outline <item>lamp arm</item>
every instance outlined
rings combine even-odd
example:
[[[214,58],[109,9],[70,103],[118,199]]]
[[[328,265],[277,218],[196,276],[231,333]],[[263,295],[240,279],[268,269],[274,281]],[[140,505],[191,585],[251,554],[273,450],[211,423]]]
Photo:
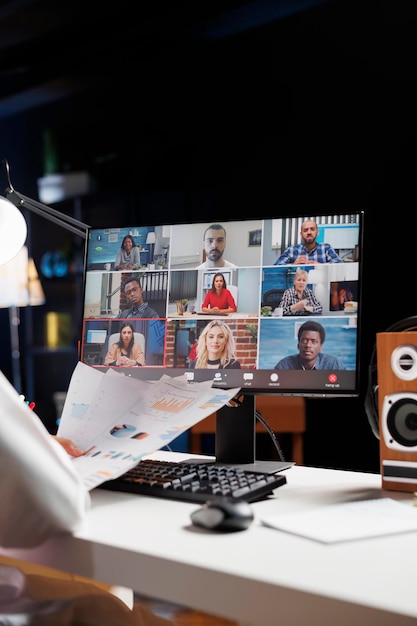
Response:
[[[22,207],[28,209],[50,221],[83,238],[87,239],[90,226],[53,208],[36,201],[17,192],[12,187],[8,187],[5,192],[8,200],[18,208]]]
[[[114,295],[119,291],[121,291],[122,286],[119,286],[111,292],[106,294],[106,298],[110,298]]]
[[[11,203],[18,208],[22,207],[30,210],[44,218],[81,237],[87,240],[90,226],[76,219],[46,205],[21,194],[14,189],[11,181],[9,164],[7,160],[3,159],[2,163],[5,169],[8,185],[5,191],[6,197]]]

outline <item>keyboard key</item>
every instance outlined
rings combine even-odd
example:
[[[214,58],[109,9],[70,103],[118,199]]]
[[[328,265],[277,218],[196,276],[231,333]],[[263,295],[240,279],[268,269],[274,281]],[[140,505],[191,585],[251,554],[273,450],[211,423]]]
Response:
[[[232,467],[214,463],[159,461],[148,459],[141,461],[124,475],[116,479],[105,482],[99,486],[105,489],[163,498],[194,502],[204,502],[208,499],[222,498],[226,496],[251,502],[264,498],[272,494],[274,489],[286,484],[286,477],[281,474],[270,474],[259,472],[247,471],[238,466]]]

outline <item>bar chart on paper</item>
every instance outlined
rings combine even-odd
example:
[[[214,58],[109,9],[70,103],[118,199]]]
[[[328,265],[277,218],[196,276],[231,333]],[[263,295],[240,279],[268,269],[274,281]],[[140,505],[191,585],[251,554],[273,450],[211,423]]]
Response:
[[[186,400],[181,400],[173,398],[166,397],[162,399],[155,402],[150,408],[159,411],[165,411],[169,413],[178,413],[182,411],[192,404],[193,400],[190,399]]]

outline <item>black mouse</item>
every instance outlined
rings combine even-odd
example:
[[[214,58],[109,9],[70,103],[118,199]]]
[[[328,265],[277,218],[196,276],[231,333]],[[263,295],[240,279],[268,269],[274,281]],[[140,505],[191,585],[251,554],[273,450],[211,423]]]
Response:
[[[254,519],[254,515],[251,507],[248,502],[225,497],[215,501],[207,501],[203,506],[191,513],[191,520],[193,524],[206,529],[220,531],[233,531],[244,530],[248,528]]]

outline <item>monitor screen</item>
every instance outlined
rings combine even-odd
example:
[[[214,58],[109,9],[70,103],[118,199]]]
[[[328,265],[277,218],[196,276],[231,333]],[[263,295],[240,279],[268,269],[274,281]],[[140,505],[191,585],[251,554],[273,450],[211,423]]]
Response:
[[[190,381],[213,379],[216,387],[238,387],[253,393],[301,394],[307,396],[358,395],[362,241],[363,213],[345,214],[203,223],[94,228],[89,233],[87,248],[81,359],[97,368],[119,367],[137,378],[156,380],[163,374],[177,376],[185,372]],[[93,342],[102,343],[102,352],[95,351],[93,362],[87,345]],[[140,353],[131,354],[130,341],[144,347]],[[129,341],[122,343],[123,325]]]
[[[104,329],[90,329],[87,331],[86,338],[86,343],[89,344],[100,344],[102,345],[106,342],[107,338],[107,331]]]
[[[359,396],[359,345],[360,339],[363,211],[353,213],[214,222],[155,225],[111,225],[90,230],[87,241],[83,325],[80,359],[96,369],[117,368],[127,375],[150,381],[158,380],[162,375],[178,376],[185,373],[190,382],[212,380],[214,388],[240,388],[246,403],[246,436],[241,417],[224,420],[226,431],[218,438],[221,428],[218,421],[216,427],[216,455],[233,463],[254,455],[254,397],[259,394],[300,395],[306,397]],[[91,337],[98,333],[107,337],[102,345],[91,347]],[[241,435],[236,446],[236,428]]]

